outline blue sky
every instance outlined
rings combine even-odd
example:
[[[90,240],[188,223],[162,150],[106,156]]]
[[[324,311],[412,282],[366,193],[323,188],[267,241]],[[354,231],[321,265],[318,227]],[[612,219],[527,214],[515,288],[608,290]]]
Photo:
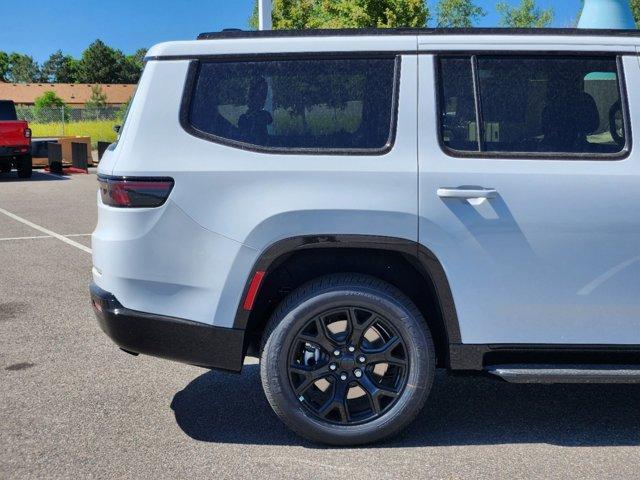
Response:
[[[148,47],[160,41],[183,39],[193,39],[199,32],[219,30],[223,28],[246,28],[253,0],[67,0],[55,2],[50,0],[30,0],[26,3],[10,0],[0,0],[0,19],[20,19],[20,21],[4,21],[0,33],[0,50],[27,53],[42,63],[54,51],[58,49],[77,57],[87,45],[97,38],[130,54],[140,47]],[[569,26],[577,11],[580,0],[537,0],[541,7],[553,6],[556,13],[555,26],[562,27]],[[496,0],[476,0],[489,14],[481,21],[480,26],[496,26],[498,19],[495,9]],[[427,0],[430,5],[435,4],[437,0]],[[507,0],[511,3],[518,3],[518,0]]]

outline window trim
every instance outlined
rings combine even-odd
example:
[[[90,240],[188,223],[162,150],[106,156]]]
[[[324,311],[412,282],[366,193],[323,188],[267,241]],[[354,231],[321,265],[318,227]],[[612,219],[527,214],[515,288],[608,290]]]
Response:
[[[395,52],[384,54],[373,54],[365,52],[361,55],[347,52],[342,55],[325,55],[319,54],[297,55],[275,54],[253,55],[230,55],[218,57],[214,60],[192,60],[189,65],[180,108],[179,121],[183,129],[192,136],[218,144],[250,152],[271,154],[328,156],[332,155],[369,156],[379,156],[389,153],[393,148],[396,140],[399,103],[399,92],[401,73],[401,56]],[[220,63],[225,62],[260,61],[264,62],[290,60],[326,60],[344,60],[385,59],[394,61],[394,65],[389,136],[384,146],[377,148],[312,148],[304,147],[290,148],[262,146],[240,141],[229,139],[198,129],[191,124],[190,118],[191,106],[195,93],[195,89],[202,63]]]
[[[447,156],[455,158],[469,158],[507,160],[511,159],[534,160],[610,161],[627,159],[631,154],[633,145],[632,132],[627,90],[627,85],[622,57],[634,55],[611,52],[583,52],[505,51],[467,51],[463,52],[441,52],[434,55],[434,64],[436,84],[435,93],[436,98],[437,132],[438,142],[441,149]],[[478,134],[482,135],[478,140],[479,150],[471,151],[464,151],[453,149],[446,145],[443,137],[442,122],[443,108],[441,94],[442,83],[440,62],[444,58],[462,57],[468,58],[472,66],[474,97],[476,104],[476,115],[482,115],[480,93],[477,75],[477,57],[489,57],[543,57],[550,58],[562,56],[579,58],[583,56],[598,57],[598,56],[616,58],[618,82],[620,92],[625,135],[625,145],[621,151],[614,153],[585,153],[563,152],[528,152],[506,151],[502,152],[488,151],[482,151],[484,134],[483,126],[477,126]],[[476,123],[484,125],[481,116],[476,118]]]

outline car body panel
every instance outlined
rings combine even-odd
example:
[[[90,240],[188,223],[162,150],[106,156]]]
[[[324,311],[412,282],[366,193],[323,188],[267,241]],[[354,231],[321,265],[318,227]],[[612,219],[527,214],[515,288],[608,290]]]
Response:
[[[426,133],[420,137],[420,241],[439,258],[449,279],[458,315],[463,343],[468,344],[640,344],[640,219],[634,207],[640,203],[640,151],[635,147],[626,160],[535,160],[479,157],[455,158],[446,154],[435,140],[438,134],[433,56],[423,55],[420,59],[421,90],[419,131]],[[496,189],[499,196],[476,205],[466,200],[438,198],[438,188],[466,185]],[[640,127],[640,90],[628,88],[632,129],[637,132]],[[628,85],[640,85],[640,70],[634,56],[626,56],[623,61]]]

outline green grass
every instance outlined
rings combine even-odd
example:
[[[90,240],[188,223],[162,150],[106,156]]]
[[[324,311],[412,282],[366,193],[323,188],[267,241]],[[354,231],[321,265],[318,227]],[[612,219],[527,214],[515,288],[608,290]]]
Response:
[[[98,141],[115,142],[117,134],[113,131],[113,126],[117,124],[118,120],[96,120],[92,121],[82,121],[66,123],[64,125],[60,122],[46,123],[30,123],[29,126],[31,128],[33,137],[82,136],[86,136],[91,138],[92,146],[95,150]]]

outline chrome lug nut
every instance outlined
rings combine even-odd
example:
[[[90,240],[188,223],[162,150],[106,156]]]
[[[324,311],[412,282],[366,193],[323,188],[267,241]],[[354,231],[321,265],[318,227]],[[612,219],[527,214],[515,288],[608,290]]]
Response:
[[[354,369],[354,374],[356,378],[361,378],[363,373],[362,372],[360,369],[356,369],[355,371]]]
[[[337,369],[337,365],[335,364],[330,364],[329,367],[330,370],[335,371]]]
[[[340,356],[341,351],[340,353],[340,351],[336,349],[336,351],[335,349],[333,353],[334,355],[335,356]]]
[[[299,399],[300,402],[304,402],[305,400],[304,396],[300,396]]]
[[[340,376],[340,378],[342,381],[346,381],[347,379],[348,378],[346,373],[342,373]]]
[[[349,346],[348,349],[349,352],[352,353],[355,351],[355,347],[351,346]]]
[[[358,362],[363,363],[367,362],[366,361],[366,357],[363,355],[362,355],[358,357]]]

